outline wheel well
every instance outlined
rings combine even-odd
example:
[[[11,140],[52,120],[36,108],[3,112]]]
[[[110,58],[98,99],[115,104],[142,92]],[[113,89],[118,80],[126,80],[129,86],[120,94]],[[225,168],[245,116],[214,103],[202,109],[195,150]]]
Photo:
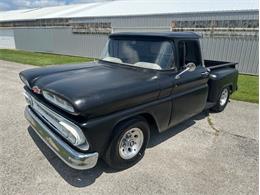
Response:
[[[233,91],[233,85],[231,84],[228,86],[230,90],[230,93],[234,92]]]
[[[120,125],[128,120],[132,120],[131,119],[140,117],[145,119],[147,122],[149,126],[152,133],[158,133],[159,131],[157,124],[154,118],[151,114],[147,113],[143,113],[139,114],[136,115],[132,116],[131,116],[120,121],[113,127],[113,132],[108,140],[107,146],[108,147],[104,150],[104,155],[108,149],[111,142],[113,138],[116,133],[115,131],[117,127],[121,126]],[[102,157],[103,155],[103,154],[101,155]]]
[[[158,132],[158,127],[156,122],[154,118],[151,114],[147,113],[144,113],[139,115],[146,119],[148,124],[150,127],[151,131],[156,132]]]
[[[219,99],[223,90],[223,89],[227,88],[229,91],[230,95],[231,95],[233,91],[232,92],[233,86],[232,84],[228,84],[228,85],[223,86],[219,92],[217,98],[218,96],[218,100]]]
[[[126,118],[115,125],[114,129],[119,126],[126,121],[132,119],[132,118],[136,118],[140,117],[144,118],[147,122],[151,130],[152,131],[154,132],[158,132],[158,127],[156,122],[154,118],[151,114],[147,113],[143,113],[139,114],[132,116],[128,118]]]

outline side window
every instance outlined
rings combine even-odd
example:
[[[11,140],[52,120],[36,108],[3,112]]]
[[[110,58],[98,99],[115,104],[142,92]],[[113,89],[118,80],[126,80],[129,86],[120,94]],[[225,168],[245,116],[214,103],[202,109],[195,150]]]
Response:
[[[198,66],[202,65],[201,58],[200,48],[199,45],[198,41],[192,41],[186,40],[188,41],[181,41],[178,43],[179,57],[179,64],[181,69],[182,67],[190,62],[192,62],[197,66]]]

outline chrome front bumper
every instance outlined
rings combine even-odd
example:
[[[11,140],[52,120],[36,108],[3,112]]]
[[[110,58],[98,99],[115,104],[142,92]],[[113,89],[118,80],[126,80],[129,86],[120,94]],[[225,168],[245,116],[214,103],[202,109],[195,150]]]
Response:
[[[54,133],[52,132],[48,126],[43,123],[39,117],[35,114],[34,113],[29,106],[26,106],[24,114],[25,114],[25,118],[27,119],[34,130],[39,136],[58,157],[62,160],[69,166],[75,169],[77,169],[81,170],[93,168],[96,164],[98,159],[98,154],[97,152],[93,153],[89,153],[87,154],[78,152],[66,143]]]

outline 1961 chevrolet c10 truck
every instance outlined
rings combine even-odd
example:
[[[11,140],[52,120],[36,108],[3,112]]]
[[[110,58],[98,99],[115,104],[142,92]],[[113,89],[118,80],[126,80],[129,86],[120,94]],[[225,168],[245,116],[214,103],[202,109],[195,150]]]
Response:
[[[20,77],[25,85],[25,97],[28,104],[25,110],[25,116],[34,130],[45,143],[69,166],[76,169],[89,169],[96,165],[98,158],[103,159],[110,167],[120,170],[132,166],[142,158],[149,140],[151,130],[162,132],[207,109],[219,112],[223,110],[228,102],[230,94],[237,90],[237,84],[238,72],[235,67],[237,63],[207,60],[203,60],[200,47],[199,35],[192,32],[167,32],[163,33],[121,33],[111,34],[99,61],[80,64],[63,65],[25,70],[20,73]]]

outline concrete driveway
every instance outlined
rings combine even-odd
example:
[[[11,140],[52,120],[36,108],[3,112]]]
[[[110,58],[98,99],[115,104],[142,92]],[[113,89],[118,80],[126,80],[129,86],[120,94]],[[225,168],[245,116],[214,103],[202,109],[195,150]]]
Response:
[[[216,114],[203,113],[184,123],[162,134],[152,136],[150,144],[143,159],[135,167],[119,172],[115,172],[109,169],[101,160],[94,169],[83,171],[77,171],[68,167],[54,155],[34,133],[24,118],[23,113],[25,102],[22,94],[23,86],[18,77],[19,72],[32,66],[0,61],[0,133],[1,153],[0,162],[1,168],[0,172],[1,178],[1,194],[52,194],[161,194],[258,194],[258,105],[235,101],[231,101],[224,112]]]

